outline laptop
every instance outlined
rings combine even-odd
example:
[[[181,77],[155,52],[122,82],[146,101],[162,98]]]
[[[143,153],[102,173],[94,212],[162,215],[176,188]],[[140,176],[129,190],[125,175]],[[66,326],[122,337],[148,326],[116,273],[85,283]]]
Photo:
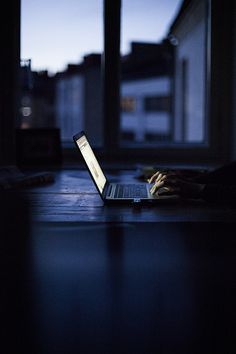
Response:
[[[143,182],[135,183],[129,183],[113,182],[108,180],[99,163],[88,140],[84,131],[81,131],[73,136],[73,139],[82,156],[84,160],[89,173],[96,187],[98,192],[102,199],[104,203],[114,204],[121,203],[139,204],[154,203],[161,200],[173,199],[173,196],[155,196],[150,193],[151,184]]]

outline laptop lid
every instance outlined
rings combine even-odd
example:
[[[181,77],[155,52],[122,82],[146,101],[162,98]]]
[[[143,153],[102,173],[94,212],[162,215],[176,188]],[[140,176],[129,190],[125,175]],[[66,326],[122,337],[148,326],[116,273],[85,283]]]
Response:
[[[84,131],[82,131],[73,136],[73,139],[76,145],[79,149],[86,164],[89,172],[92,178],[99,193],[102,197],[104,200],[104,193],[107,187],[108,183],[108,181],[98,162],[92,149],[89,143]]]

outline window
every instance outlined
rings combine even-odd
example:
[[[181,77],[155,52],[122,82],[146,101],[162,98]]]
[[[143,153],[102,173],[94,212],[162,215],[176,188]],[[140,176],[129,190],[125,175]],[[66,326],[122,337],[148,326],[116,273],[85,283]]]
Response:
[[[151,96],[149,97],[145,97],[144,100],[144,108],[146,112],[170,112],[171,110],[171,97],[169,96]]]
[[[122,112],[128,113],[132,113],[135,112],[136,108],[136,102],[135,98],[127,96],[123,96],[125,97],[122,97],[121,102],[121,108]]]
[[[127,0],[122,0],[122,31],[123,35],[121,45],[123,52],[121,63],[122,78],[121,83],[121,99],[128,93],[135,97],[137,102],[136,119],[136,127],[133,123],[133,129],[137,144],[139,141],[141,147],[155,143],[168,143],[169,147],[175,145],[208,144],[206,105],[206,83],[207,23],[208,19],[207,8],[207,1],[191,1],[189,7],[186,1],[173,1],[164,3],[159,1],[146,0],[145,4],[135,0],[131,3]],[[122,111],[120,128],[123,134],[127,128],[129,116]],[[124,143],[121,138],[120,145],[127,146],[127,138]],[[160,24],[155,20],[160,18]]]
[[[103,141],[103,134],[101,64],[101,56],[103,49],[103,31],[102,24],[103,0],[73,1],[63,0],[59,2],[52,0],[21,0],[21,7],[21,89],[20,128],[60,128],[62,142],[64,146],[72,146],[72,136],[80,130],[84,129],[90,137],[92,143],[101,146]]]
[[[61,26],[59,36],[50,42],[56,44],[52,50],[43,42],[38,54],[60,48],[66,51],[62,43],[65,38],[73,43],[73,53],[77,57],[70,57],[68,48],[68,62],[55,73],[50,73],[50,63],[40,68],[35,65],[35,59],[25,50],[26,40],[33,46],[33,41],[38,43],[32,33],[33,19],[38,16],[38,24],[43,23],[38,15],[39,6],[43,8],[41,3],[22,0],[22,17],[23,31],[22,60],[29,58],[28,63],[22,61],[22,69],[24,80],[22,85],[21,116],[22,127],[49,125],[60,127],[64,146],[73,151],[74,147],[70,137],[80,129],[86,130],[93,144],[99,147],[101,154],[126,158],[128,153],[130,158],[145,159],[159,156],[164,162],[168,159],[176,161],[197,158],[207,158],[214,155],[212,147],[217,145],[222,138],[220,132],[228,130],[227,125],[222,125],[212,99],[219,96],[217,89],[219,82],[226,80],[226,76],[220,74],[220,51],[217,37],[230,38],[229,11],[225,12],[222,34],[219,21],[220,5],[209,0],[186,0],[152,1],[104,0],[78,2],[82,7],[78,13],[74,8],[74,2],[64,1],[60,3],[50,28],[56,28],[56,22],[65,17],[69,18],[68,25]],[[71,40],[69,32],[71,22],[75,23],[73,28],[80,28],[76,40]],[[96,37],[96,47],[88,46],[92,37]],[[77,47],[84,52],[80,58],[77,52]],[[54,1],[50,0],[45,6],[53,6]],[[60,15],[64,2],[66,11]],[[97,30],[91,25],[95,18]],[[230,44],[226,58],[230,58]],[[102,31],[104,31],[104,44],[102,44]],[[225,71],[229,70],[223,60]],[[81,28],[81,17],[84,21]],[[62,55],[58,51],[57,58]],[[223,104],[227,107],[225,98]]]

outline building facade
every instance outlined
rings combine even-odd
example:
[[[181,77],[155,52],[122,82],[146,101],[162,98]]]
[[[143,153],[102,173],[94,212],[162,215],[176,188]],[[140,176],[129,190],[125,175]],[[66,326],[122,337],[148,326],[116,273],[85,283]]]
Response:
[[[61,128],[61,138],[64,143],[72,141],[72,136],[80,130],[85,130],[90,138],[91,142],[97,145],[101,145],[102,143],[103,120],[102,113],[102,100],[101,77],[101,55],[97,54],[91,54],[84,58],[83,63],[76,65],[68,65],[67,70],[56,75],[56,101],[55,105],[57,126]]]
[[[173,76],[173,55],[170,45],[166,43],[159,44],[141,43],[132,43],[132,49],[130,54],[122,58],[121,67],[122,74],[120,90],[121,100],[120,129],[122,142],[127,143],[140,143],[158,141],[165,141],[171,139],[172,125],[171,95]],[[97,55],[90,55],[85,58],[83,63],[79,65],[69,66],[66,71],[57,75],[56,94],[56,109],[57,123],[61,130],[62,140],[66,141],[71,139],[72,135],[76,132],[83,129],[87,132],[92,142],[97,145],[102,144],[103,136],[102,96],[101,63],[101,57]]]
[[[163,41],[162,44],[135,42],[131,44],[131,50],[130,54],[124,57],[122,61],[121,101],[121,132],[124,141],[132,143],[138,143],[146,144],[156,142],[170,141],[172,138],[172,127],[173,123],[172,116],[172,96],[174,63],[173,52],[173,48],[168,41]]]
[[[170,36],[175,43],[175,65],[174,104],[174,141],[178,143],[204,143],[207,139],[207,114],[206,110],[207,88],[207,26],[208,22],[207,13],[207,1],[203,0],[198,0],[189,1],[184,0],[180,11],[172,25],[170,31]]]

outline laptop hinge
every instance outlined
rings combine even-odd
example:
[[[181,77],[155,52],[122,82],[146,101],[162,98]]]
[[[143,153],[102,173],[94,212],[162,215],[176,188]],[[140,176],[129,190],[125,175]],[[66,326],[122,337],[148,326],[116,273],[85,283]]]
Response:
[[[110,185],[107,181],[106,183],[103,190],[102,195],[103,199],[106,199],[109,194],[108,194],[110,191]]]
[[[106,197],[111,197],[111,196],[112,192],[111,194],[112,190],[112,185],[108,185],[106,193]]]

